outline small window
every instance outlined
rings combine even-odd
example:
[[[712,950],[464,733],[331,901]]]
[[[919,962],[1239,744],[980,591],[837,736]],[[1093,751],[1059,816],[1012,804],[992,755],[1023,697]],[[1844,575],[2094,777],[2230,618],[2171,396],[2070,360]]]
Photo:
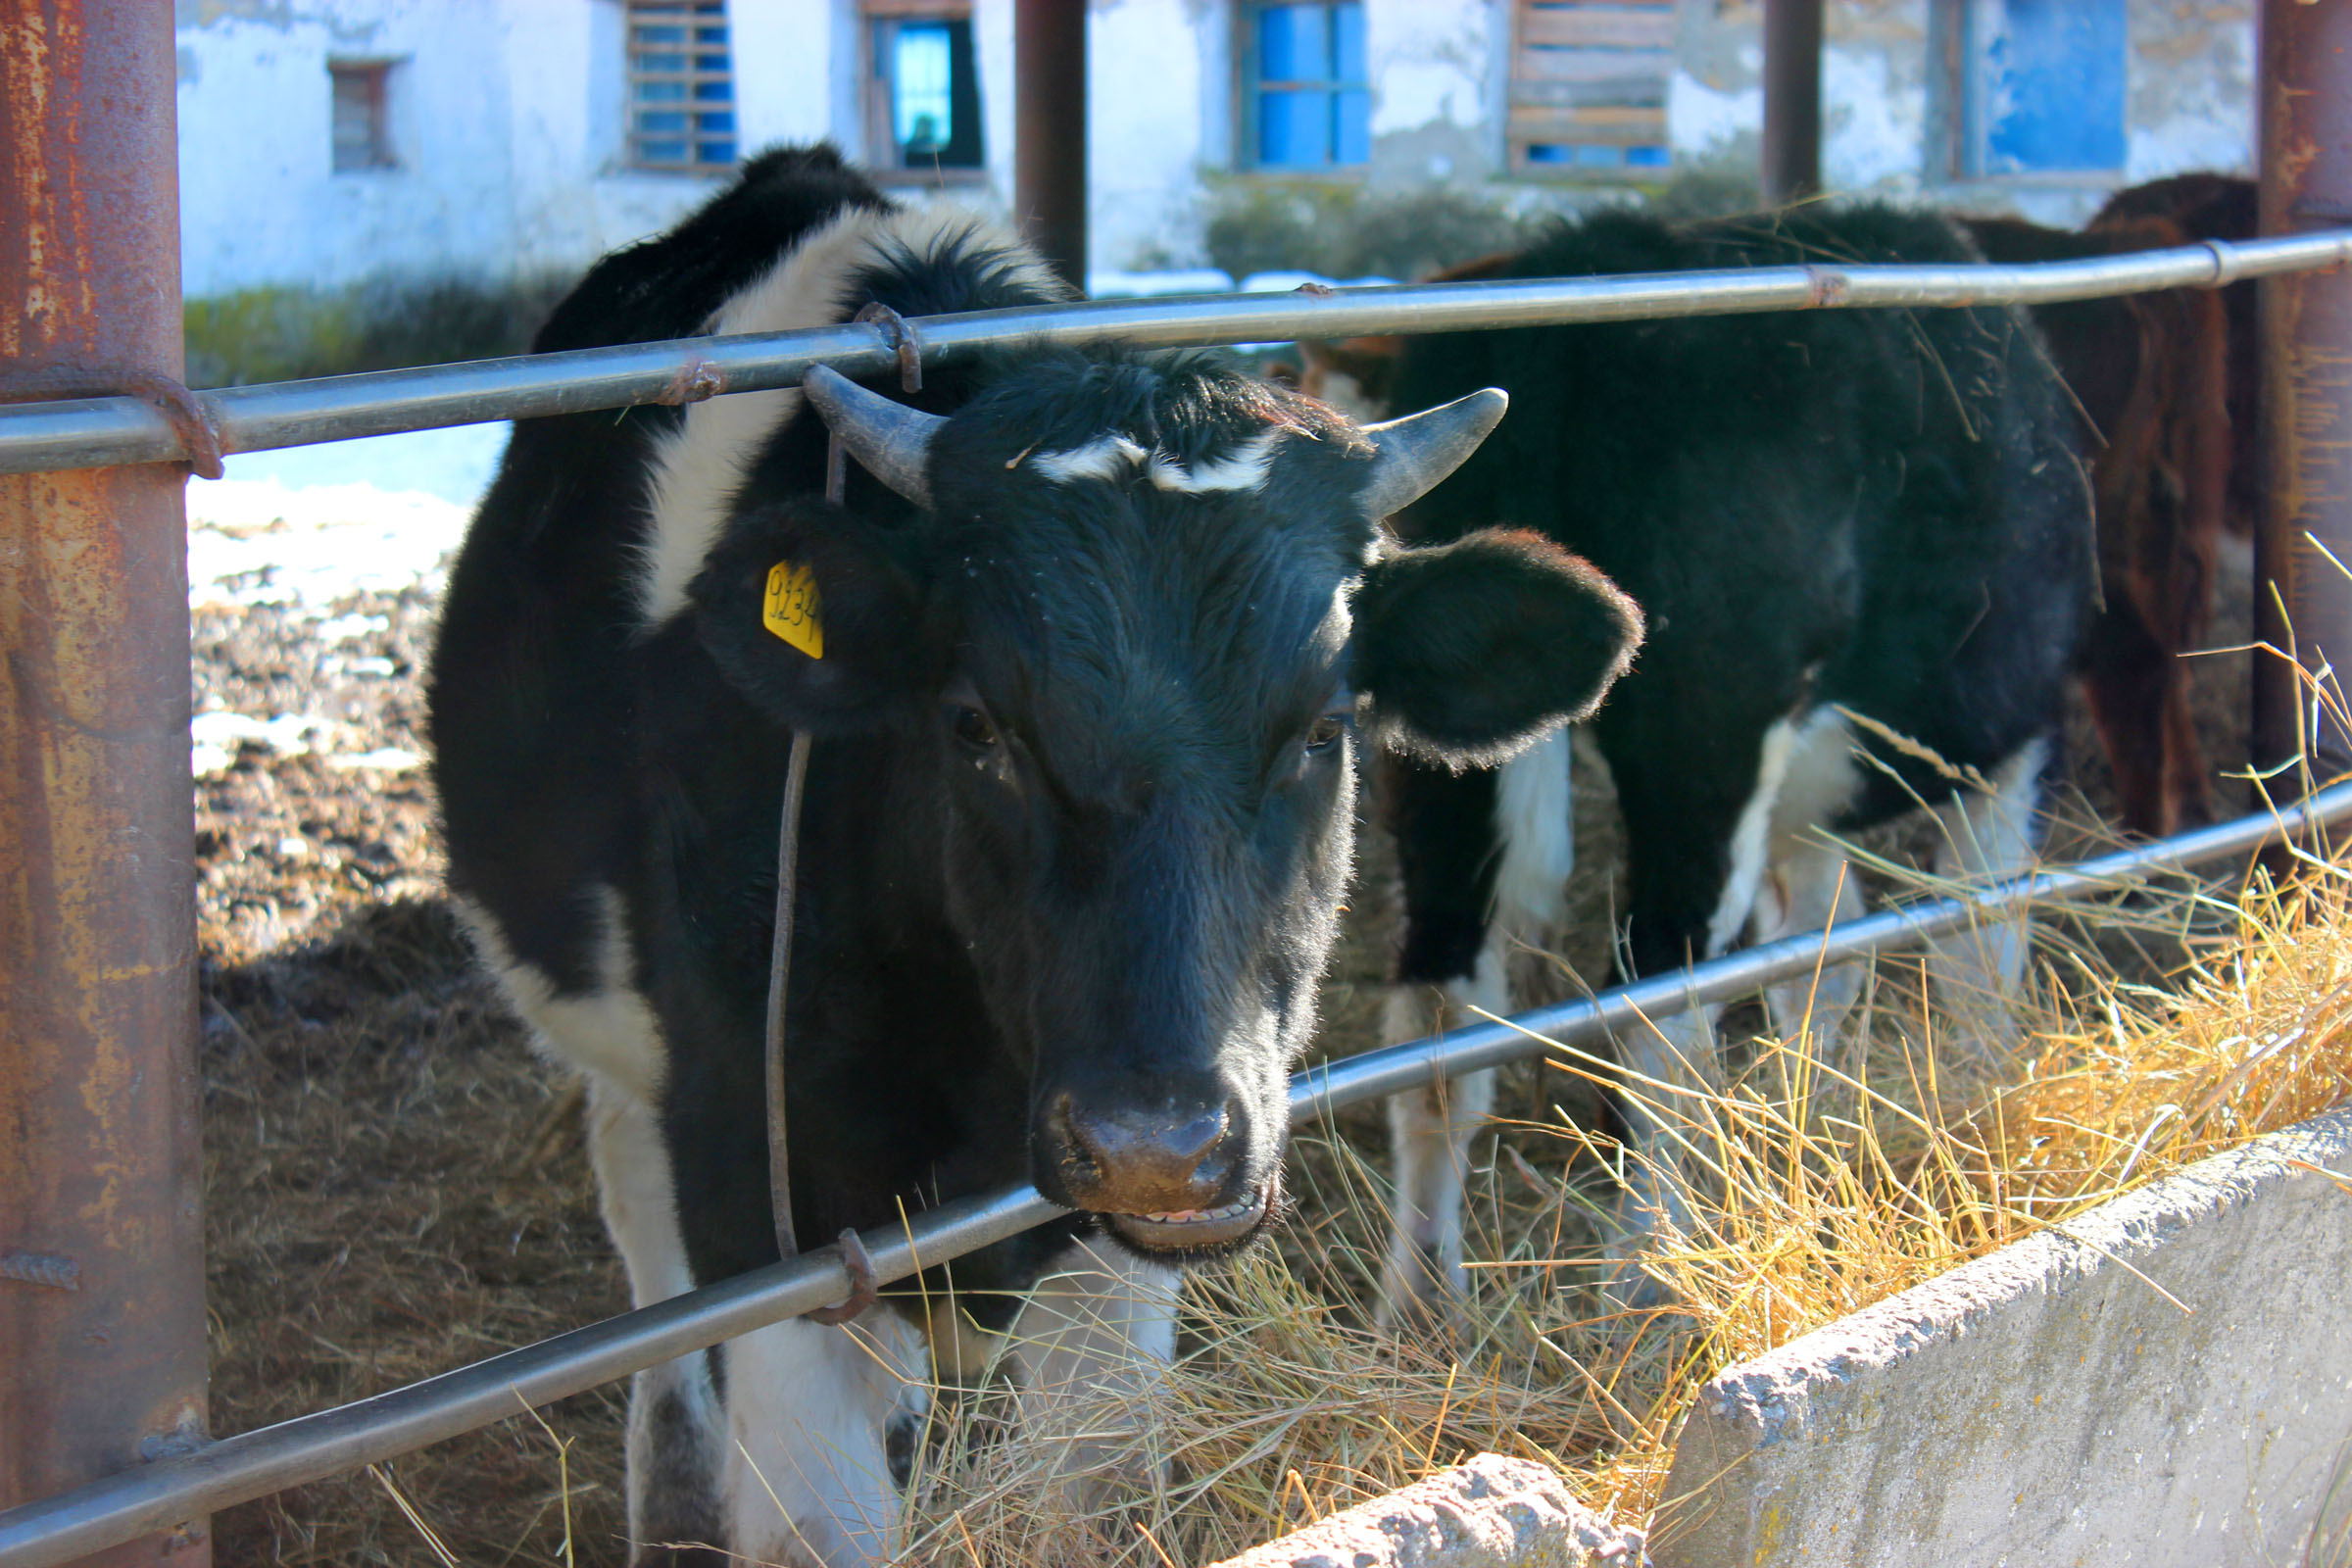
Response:
[[[2125,0],[1970,0],[1966,14],[1965,172],[1973,174],[2111,173],[2123,168],[2127,151],[2126,115],[2127,18]]]
[[[983,166],[981,112],[969,4],[935,4],[917,0],[870,0],[864,9],[869,48],[866,100],[868,162],[885,174],[976,177]]]
[[[389,127],[389,63],[330,62],[331,99],[332,171],[338,173],[396,168]]]
[[[690,172],[725,171],[737,161],[738,151],[728,28],[723,0],[627,0],[628,162],[644,170]]]
[[[1269,4],[1250,7],[1245,23],[1249,28],[1245,141],[1254,166],[1268,170],[1312,170],[1362,166],[1370,157],[1369,113],[1364,6],[1359,3]]]
[[[1612,174],[1636,177],[1671,165],[1664,106],[1676,51],[1676,14],[1672,0],[1515,0],[1508,120],[1510,162],[1514,172]]]

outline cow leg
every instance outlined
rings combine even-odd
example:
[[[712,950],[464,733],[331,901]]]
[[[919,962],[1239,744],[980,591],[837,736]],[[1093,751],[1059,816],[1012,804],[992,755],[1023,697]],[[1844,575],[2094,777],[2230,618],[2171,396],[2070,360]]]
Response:
[[[1149,1398],[1173,1356],[1179,1271],[1171,1265],[1147,1262],[1101,1239],[1082,1237],[1049,1266],[1015,1317],[1007,1349],[1021,1427],[1059,1448],[1054,1468],[1062,1491],[1060,1509],[1074,1519],[1099,1515],[1121,1488],[1152,1479],[1120,1470],[1119,1456],[1136,1446],[1125,1435],[1064,1436],[1073,1417],[1087,1433],[1145,1420]]]
[[[1519,1000],[1509,982],[1510,955],[1522,944],[1537,944],[1563,916],[1565,884],[1573,868],[1571,737],[1561,728],[1492,775],[1422,781],[1399,818],[1406,873],[1407,939],[1403,980],[1388,997],[1384,1019],[1385,1043],[1397,1044],[1475,1020],[1471,1007],[1500,1016],[1517,1010]],[[1492,1114],[1496,1075],[1489,1069],[1392,1097],[1389,1104],[1396,1190],[1391,1246],[1383,1274],[1378,1320],[1383,1327],[1440,1322],[1466,1287],[1462,1218],[1470,1141]],[[1468,973],[1449,972],[1470,950],[1477,954]],[[1452,888],[1430,885],[1448,874],[1459,880]],[[1468,891],[1482,904],[1458,903]]]
[[[1770,864],[1775,815],[1791,773],[1819,748],[1805,742],[1823,733],[1813,719],[1771,722],[1756,745],[1756,766],[1745,788],[1676,766],[1677,757],[1611,758],[1627,821],[1632,899],[1627,955],[1632,973],[1645,978],[1723,955],[1751,923]],[[1617,1042],[1628,1084],[1618,1098],[1626,1128],[1624,1187],[1604,1225],[1604,1247],[1611,1260],[1603,1293],[1631,1309],[1656,1305],[1664,1293],[1638,1262],[1661,1228],[1688,1234],[1693,1229],[1682,1165],[1683,1144],[1699,1124],[1690,1098],[1713,1079],[1719,1004],[1704,1003],[1630,1026]]]
[[[691,1544],[719,1544],[720,1428],[706,1351],[695,1353],[637,1373],[632,1382],[626,1444],[629,1534],[634,1564],[651,1565],[692,1560]],[[606,1223],[629,1276],[633,1305],[642,1307],[691,1290],[693,1284],[675,1212],[669,1158],[653,1112],[639,1098],[599,1073],[591,1073],[586,1139]]]
[[[1937,809],[1943,832],[1936,857],[1937,875],[1980,885],[2015,877],[2030,869],[2037,839],[2035,813],[2050,750],[2048,741],[2036,739],[1994,771],[1991,792],[1963,794]],[[2014,1042],[2016,1026],[2010,1007],[2022,977],[2028,949],[2027,913],[2022,909],[2002,917],[1989,917],[1932,942],[1927,965],[1936,999],[1977,1052],[1990,1057]]]
[[[1389,1107],[1396,1192],[1391,1245],[1383,1275],[1377,1322],[1383,1328],[1440,1323],[1466,1288],[1462,1217],[1470,1141],[1492,1113],[1496,1073],[1490,1069],[1451,1079],[1434,1079],[1426,1088],[1391,1096]],[[1513,1010],[1503,973],[1506,967],[1498,942],[1482,954],[1477,974],[1435,995],[1417,987],[1398,987],[1388,999],[1383,1035],[1391,1045],[1434,1033],[1447,1021],[1469,1018],[1462,1008],[1476,1006],[1499,1015]]]
[[[1860,918],[1866,907],[1843,852],[1822,841],[1821,831],[1837,821],[1858,795],[1862,781],[1854,760],[1850,730],[1840,714],[1827,708],[1811,713],[1799,727],[1773,811],[1767,870],[1759,885],[1750,919],[1751,940],[1765,942],[1822,930],[1834,922]],[[1795,1041],[1808,1029],[1816,1043],[1835,1040],[1859,992],[1863,966],[1848,962],[1766,988],[1766,1004],[1771,1025],[1784,1041]]]
[[[2187,718],[2186,690],[2178,660],[2154,638],[2138,611],[2129,601],[2114,601],[2095,618],[2085,638],[2083,691],[2111,768],[2119,811],[2127,829],[2158,838],[2178,831],[2180,814],[2176,718]],[[2202,801],[2202,763],[2191,723],[2186,726],[2187,765],[2196,770],[2194,799]]]
[[[927,1367],[921,1330],[887,1308],[869,1311],[852,1324],[833,1328],[801,1319],[787,1320],[728,1342],[724,1347],[726,1440],[723,1491],[729,1548],[737,1559],[806,1568],[842,1568],[883,1560],[897,1547],[903,1484],[928,1400]]]

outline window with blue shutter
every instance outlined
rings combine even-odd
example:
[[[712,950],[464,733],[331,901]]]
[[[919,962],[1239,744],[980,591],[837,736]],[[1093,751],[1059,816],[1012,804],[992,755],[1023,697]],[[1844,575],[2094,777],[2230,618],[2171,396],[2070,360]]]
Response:
[[[1358,2],[1328,4],[1267,4],[1249,8],[1245,140],[1253,166],[1270,171],[1305,171],[1362,166],[1369,161],[1369,92],[1366,62],[1364,6]]]

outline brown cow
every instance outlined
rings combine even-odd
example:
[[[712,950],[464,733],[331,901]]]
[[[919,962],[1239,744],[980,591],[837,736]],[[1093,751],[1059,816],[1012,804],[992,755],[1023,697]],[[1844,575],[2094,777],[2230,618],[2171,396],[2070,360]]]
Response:
[[[2248,529],[2258,485],[2253,418],[2259,384],[2252,286],[2221,291],[2185,289],[2044,306],[2034,313],[2094,436],[2092,470],[2104,604],[2082,645],[2084,691],[2111,764],[2123,822],[2135,831],[2160,836],[2210,817],[2209,772],[2196,736],[2180,656],[2202,645],[2211,620],[2216,553],[2223,528]],[[2011,263],[2065,260],[2249,237],[2254,229],[2254,189],[2251,181],[2194,173],[2136,187],[2115,196],[2082,233],[2072,233],[2004,219],[1965,220],[1989,261]]]

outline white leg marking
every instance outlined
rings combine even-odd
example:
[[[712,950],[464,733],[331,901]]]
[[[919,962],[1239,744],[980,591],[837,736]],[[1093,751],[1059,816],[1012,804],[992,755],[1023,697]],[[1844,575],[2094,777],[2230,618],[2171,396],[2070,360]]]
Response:
[[[1517,939],[1533,942],[1564,920],[1566,885],[1574,869],[1575,856],[1572,791],[1572,745],[1570,729],[1562,726],[1500,767],[1494,820],[1501,856],[1495,879],[1493,919]]]
[[[1750,916],[1751,939],[1760,943],[1821,930],[1833,922],[1858,918],[1866,908],[1843,853],[1822,842],[1818,832],[1836,820],[1859,793],[1863,779],[1854,759],[1850,731],[1841,714],[1826,709],[1814,710],[1800,723],[1773,814],[1767,870]],[[1785,1040],[1794,1040],[1809,1025],[1816,1041],[1835,1038],[1857,994],[1863,973],[1860,964],[1848,964],[1822,971],[1817,990],[1811,974],[1767,988],[1767,1007],[1775,1029]]]
[[[1149,1422],[1151,1397],[1173,1357],[1179,1272],[1173,1267],[1138,1259],[1105,1241],[1082,1241],[1056,1258],[1026,1300],[1012,1327],[1008,1350],[1022,1428],[1058,1446],[1055,1471],[1064,1492],[1061,1505],[1078,1516],[1100,1513],[1121,1485],[1149,1479],[1120,1471],[1119,1456],[1135,1452],[1136,1445],[1109,1428]],[[1156,1473],[1165,1463],[1154,1456],[1146,1468]],[[1069,1433],[1072,1418],[1082,1431]]]
[[[642,1307],[694,1288],[675,1209],[672,1172],[655,1109],[665,1073],[665,1052],[651,1006],[635,988],[622,904],[615,890],[604,885],[594,891],[598,916],[597,992],[563,997],[542,971],[515,958],[493,915],[470,900],[456,901],[482,960],[532,1030],[539,1050],[587,1078],[586,1142],[609,1233],[629,1276],[633,1304]],[[716,1498],[721,1471],[721,1425],[705,1356],[696,1354],[642,1371],[632,1381],[626,1446],[629,1537],[642,1547],[713,1537],[718,1529]]]
[[[1389,1102],[1396,1194],[1392,1242],[1383,1277],[1378,1321],[1385,1326],[1441,1319],[1447,1301],[1465,1291],[1463,1213],[1470,1143],[1491,1117],[1495,1093],[1496,1073],[1490,1069],[1392,1096]],[[1444,988],[1448,1006],[1437,1007],[1427,987],[1397,987],[1389,997],[1384,1033],[1392,1045],[1475,1020],[1472,1006],[1502,1016],[1514,1010],[1508,979],[1508,945],[1499,925],[1492,928],[1472,978]]]
[[[1603,1292],[1623,1307],[1639,1309],[1661,1304],[1665,1292],[1652,1277],[1639,1269],[1639,1259],[1661,1229],[1689,1236],[1693,1227],[1683,1170],[1684,1141],[1699,1142],[1694,1132],[1703,1125],[1690,1101],[1676,1089],[1702,1089],[1712,1080],[1716,1048],[1715,1023],[1720,1009],[1709,1004],[1631,1028],[1619,1045],[1628,1077],[1623,1101],[1630,1128],[1622,1190],[1603,1226],[1603,1245],[1614,1265],[1603,1282]]]
[[[1796,746],[1798,727],[1787,719],[1774,721],[1763,738],[1756,783],[1738,819],[1728,848],[1730,864],[1726,882],[1708,925],[1705,957],[1711,959],[1723,956],[1747,923],[1766,867],[1775,807]]]
[[[1944,833],[1936,857],[1938,875],[1984,884],[2019,875],[2032,866],[2036,839],[2034,819],[2049,744],[2037,738],[1994,771],[1992,794],[1963,795],[1937,809]],[[1986,921],[1933,942],[1927,961],[1939,1003],[1965,1024],[1981,1050],[1993,1054],[2014,1041],[2016,1027],[2009,1010],[2022,977],[2028,950],[2027,916],[2022,910],[2010,917]]]
[[[919,1413],[926,1399],[926,1366],[921,1332],[894,1312],[879,1308],[844,1328],[796,1320],[775,1324],[726,1344],[726,1445],[723,1498],[729,1539],[723,1544],[741,1559],[820,1568],[849,1568],[885,1559],[897,1548],[903,1502],[889,1467],[888,1443],[893,1417]]]
[[[622,901],[614,888],[599,884],[589,895],[596,907],[598,991],[560,996],[545,972],[515,957],[494,916],[469,899],[456,899],[454,907],[472,936],[478,955],[546,1052],[563,1062],[601,1075],[648,1105],[659,1103],[665,1071],[665,1050],[651,1005],[636,988]]]
[[[1690,1219],[1680,1146],[1695,1122],[1692,1103],[1676,1090],[1701,1089],[1714,1078],[1718,1006],[1701,1005],[1629,1029],[1619,1044],[1628,1078],[1624,1099],[1629,1127],[1624,1188],[1605,1228],[1604,1245],[1618,1265],[1604,1285],[1606,1293],[1628,1306],[1655,1304],[1658,1286],[1634,1263],[1662,1226],[1688,1233]],[[1816,712],[1799,721],[1775,720],[1762,738],[1756,781],[1727,845],[1729,869],[1707,928],[1705,958],[1720,957],[1750,923],[1762,902],[1778,909],[1783,894],[1766,886],[1786,791],[1793,782],[1810,797],[1818,787],[1817,754],[1831,747],[1830,728]],[[1813,804],[1793,801],[1790,808],[1810,811]]]
[[[721,1468],[720,1421],[705,1356],[698,1353],[641,1371],[633,1378],[626,1444],[627,1500],[630,1540],[643,1547],[711,1537],[717,1532],[716,1494]],[[682,1294],[694,1286],[676,1214],[668,1156],[653,1109],[606,1077],[591,1072],[586,1116],[588,1152],[596,1174],[604,1218],[630,1279],[633,1304],[640,1307]]]
[[[1392,1045],[1474,1021],[1473,1007],[1503,1016],[1518,1009],[1519,999],[1510,982],[1511,956],[1520,943],[1539,944],[1565,920],[1565,890],[1574,866],[1571,731],[1563,726],[1499,769],[1494,823],[1499,856],[1487,939],[1471,978],[1446,986],[1444,1007],[1426,987],[1399,986],[1388,997],[1384,1040]],[[1382,1325],[1438,1317],[1446,1300],[1467,1289],[1462,1218],[1470,1141],[1492,1116],[1496,1075],[1490,1070],[1392,1097],[1389,1107],[1396,1182],[1395,1222],[1377,1314]]]

